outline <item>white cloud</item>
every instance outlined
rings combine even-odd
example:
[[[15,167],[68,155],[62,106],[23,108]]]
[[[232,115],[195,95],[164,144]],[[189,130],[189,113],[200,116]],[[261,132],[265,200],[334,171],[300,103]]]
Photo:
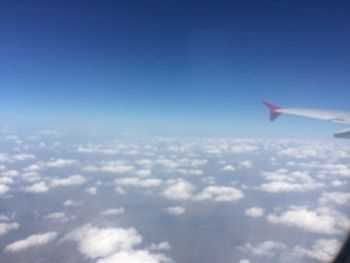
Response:
[[[147,178],[145,179],[137,177],[126,177],[124,178],[117,179],[113,182],[118,186],[127,186],[140,187],[145,188],[156,187],[161,185],[163,181],[159,179],[155,178]]]
[[[298,171],[290,172],[286,169],[281,169],[271,172],[264,172],[260,174],[264,177],[270,182],[262,184],[257,188],[263,191],[272,193],[289,192],[304,192],[314,190],[320,188],[325,185],[316,181],[311,177],[307,171]]]
[[[253,167],[253,165],[252,161],[248,160],[244,160],[239,163],[240,167],[244,168],[249,169]]]
[[[18,229],[19,228],[19,224],[14,222],[15,223],[0,223],[0,237],[8,233],[9,231]]]
[[[36,164],[32,164],[23,168],[23,171],[28,172],[36,172],[42,169],[43,168],[41,164],[37,163]]]
[[[230,165],[225,165],[222,169],[222,171],[231,172],[232,172],[236,170],[234,166]]]
[[[268,240],[254,246],[252,244],[248,243],[241,247],[238,248],[245,251],[248,251],[254,255],[257,256],[273,256],[277,253],[286,249],[286,245],[280,242],[271,240]]]
[[[101,259],[96,262],[99,263],[126,263],[124,262],[133,263],[155,263],[168,262],[172,262],[170,259],[162,254],[153,254],[148,251],[144,250],[133,250],[129,251],[125,250],[114,254],[107,258]]]
[[[164,241],[165,242],[161,242],[158,244],[153,244],[155,243],[151,244],[148,248],[147,246],[147,249],[152,250],[170,250],[171,248],[170,244],[168,242]]]
[[[17,252],[28,249],[28,248],[33,247],[42,246],[54,240],[57,236],[57,232],[46,232],[48,233],[38,234],[32,235],[22,240],[16,241],[6,246],[5,251],[8,252]]]
[[[184,214],[186,211],[187,210],[183,207],[179,206],[173,206],[171,207],[167,207],[166,210],[169,214],[177,216]]]
[[[326,208],[319,208],[315,210],[310,210],[305,207],[300,207],[292,206],[288,211],[278,214],[271,214],[266,217],[270,223],[281,224],[298,228],[311,232],[319,233],[324,234],[335,234],[347,232],[350,227],[350,222],[348,218],[343,214],[339,212]]]
[[[10,191],[10,189],[7,185],[3,184],[0,184],[0,195],[4,195]]]
[[[313,184],[293,183],[280,181],[276,181],[274,182],[266,183],[261,185],[260,188],[263,191],[272,193],[289,192],[304,192],[312,190],[319,188],[323,186],[323,184],[317,183]]]
[[[152,171],[149,169],[144,169],[140,170],[134,173],[137,175],[143,177],[147,177],[152,175]]]
[[[12,161],[10,157],[7,153],[0,153],[0,162],[11,162]]]
[[[63,212],[54,212],[49,214],[44,218],[48,219],[61,222],[66,222],[70,220],[67,215]]]
[[[236,201],[242,198],[243,198],[244,194],[239,190],[233,187],[221,186],[209,186],[196,195],[195,200],[211,200],[219,202],[229,202]]]
[[[32,154],[22,153],[20,154],[16,154],[12,156],[13,159],[17,161],[33,160],[36,159],[36,156]]]
[[[74,175],[64,178],[56,178],[51,180],[50,185],[50,186],[54,187],[69,186],[82,184],[86,182],[86,180],[83,176],[76,174],[78,175]]]
[[[15,177],[17,177],[19,174],[19,172],[15,170],[7,170],[9,171],[5,171],[1,173],[2,176]]]
[[[80,202],[69,199],[67,200],[63,203],[63,206],[69,207],[70,206],[79,206],[83,203]]]
[[[49,187],[47,186],[45,182],[41,181],[43,182],[39,182],[34,184],[30,186],[24,187],[24,191],[26,192],[37,193],[45,193],[49,191]]]
[[[122,207],[118,208],[113,208],[107,209],[102,212],[102,215],[107,216],[119,215],[124,213],[125,211],[126,210]]]
[[[246,259],[242,259],[238,262],[241,263],[250,263],[250,260]]]
[[[121,195],[127,194],[126,193],[126,191],[122,188],[118,186],[115,187],[115,192]]]
[[[76,160],[68,159],[57,159],[55,160],[54,160],[46,162],[45,166],[48,167],[56,167],[54,168],[65,167],[70,166],[78,162]]]
[[[135,246],[141,244],[142,238],[135,229],[131,228],[126,229],[122,228],[98,228],[88,224],[69,233],[66,238],[77,242],[79,251],[84,255],[89,258],[94,259],[102,257],[106,257],[118,252],[126,250],[131,250]]]
[[[85,188],[85,192],[91,195],[96,195],[97,193],[97,188],[95,187],[90,187],[86,189]]]
[[[204,172],[202,170],[198,169],[178,169],[177,171],[182,174],[186,175],[190,175],[199,176],[204,174]]]
[[[314,243],[310,249],[306,249],[299,246],[297,246],[292,250],[297,254],[302,257],[307,257],[313,259],[315,259],[322,262],[330,262],[334,259],[341,247],[341,243],[338,240],[334,239],[319,239]]]
[[[84,171],[93,172],[97,172],[116,173],[118,174],[132,172],[135,168],[131,165],[124,161],[109,161],[107,162],[102,162],[100,165],[96,166],[92,165],[86,166],[81,169]]]
[[[252,217],[262,217],[264,214],[264,209],[260,207],[251,207],[253,208],[246,209],[245,212],[246,215]]]
[[[319,199],[319,203],[324,205],[325,204],[329,204],[334,203],[338,205],[346,205],[350,204],[350,193],[338,192],[331,192],[327,193],[323,193],[322,197]]]
[[[169,199],[178,200],[184,200],[192,198],[193,194],[194,189],[195,191],[195,186],[189,182],[183,179],[178,179],[176,180],[170,180],[166,182],[167,187],[165,188],[161,194],[165,197]]]
[[[237,144],[239,145],[235,145],[230,148],[230,152],[238,154],[239,153],[247,153],[257,151],[259,149],[257,145],[247,144]]]

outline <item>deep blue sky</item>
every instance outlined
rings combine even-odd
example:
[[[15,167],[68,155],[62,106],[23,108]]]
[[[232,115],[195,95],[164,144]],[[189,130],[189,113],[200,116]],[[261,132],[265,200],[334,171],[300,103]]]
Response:
[[[3,0],[0,4],[0,115],[2,125],[56,127],[87,127],[114,128],[127,131],[138,131],[238,135],[267,135],[277,133],[293,135],[311,135],[315,128],[324,130],[326,135],[338,128],[333,125],[290,118],[285,118],[272,126],[267,122],[267,113],[261,104],[261,100],[268,99],[283,105],[297,107],[312,107],[350,110],[350,1],[186,1],[164,0],[132,1],[13,1]]]

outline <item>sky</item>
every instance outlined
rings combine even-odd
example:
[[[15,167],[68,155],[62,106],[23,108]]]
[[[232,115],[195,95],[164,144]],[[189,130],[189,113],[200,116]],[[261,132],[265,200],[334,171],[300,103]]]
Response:
[[[87,129],[116,130],[130,132],[144,132],[161,134],[267,136],[328,137],[338,129],[340,125],[326,124],[289,117],[272,126],[267,120],[267,113],[260,102],[265,99],[290,107],[307,107],[349,110],[350,66],[350,30],[350,1],[159,1],[13,1],[3,0],[0,9],[0,114],[2,126],[35,128]]]

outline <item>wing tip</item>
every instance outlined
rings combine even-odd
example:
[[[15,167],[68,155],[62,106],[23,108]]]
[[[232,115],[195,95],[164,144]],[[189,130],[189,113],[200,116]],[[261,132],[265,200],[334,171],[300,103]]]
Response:
[[[279,109],[282,109],[282,107],[278,105],[274,104],[269,101],[266,101],[266,100],[262,102],[269,110],[270,112],[270,121],[273,121],[277,119],[281,114],[282,113],[276,111]]]

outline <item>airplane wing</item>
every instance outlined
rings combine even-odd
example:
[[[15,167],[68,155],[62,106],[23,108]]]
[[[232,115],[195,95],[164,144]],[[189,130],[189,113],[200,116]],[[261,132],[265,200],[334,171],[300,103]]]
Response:
[[[293,115],[311,118],[345,124],[350,124],[350,112],[334,111],[330,110],[308,109],[288,108],[284,108],[280,106],[264,100],[263,104],[270,110],[270,120],[273,121],[279,117],[282,113],[285,114]],[[333,136],[340,138],[350,138],[350,127],[337,133]]]

